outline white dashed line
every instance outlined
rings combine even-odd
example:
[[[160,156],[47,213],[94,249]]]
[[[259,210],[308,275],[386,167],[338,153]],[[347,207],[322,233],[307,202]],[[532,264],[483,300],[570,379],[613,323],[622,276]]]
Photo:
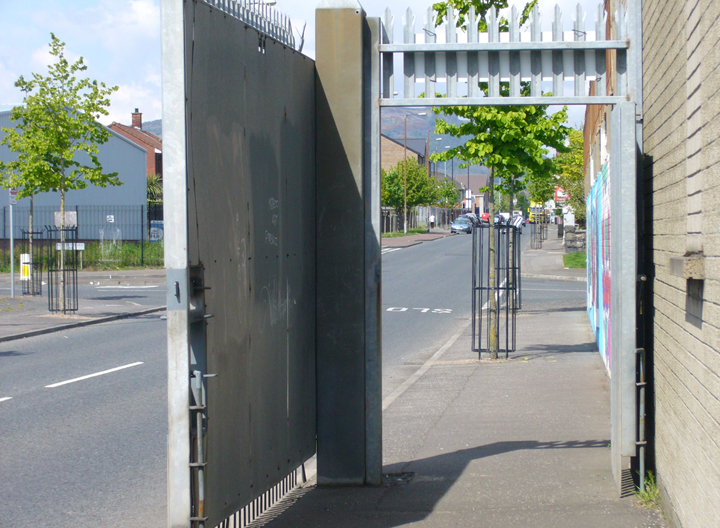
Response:
[[[80,381],[110,373],[129,368],[143,364],[143,362],[136,362],[131,364],[130,364],[99,372],[80,377],[65,381],[60,382],[46,386],[45,388],[55,388],[64,385]]]
[[[122,289],[126,290],[139,289],[146,289],[157,288],[159,285],[125,285],[127,286],[119,285],[113,286],[97,286],[96,290],[97,289]]]
[[[0,402],[2,402],[7,401],[12,399],[12,397],[2,397],[4,398],[0,398]]]
[[[384,254],[400,250],[403,248],[395,247],[392,247],[388,248],[383,248],[381,254]]]

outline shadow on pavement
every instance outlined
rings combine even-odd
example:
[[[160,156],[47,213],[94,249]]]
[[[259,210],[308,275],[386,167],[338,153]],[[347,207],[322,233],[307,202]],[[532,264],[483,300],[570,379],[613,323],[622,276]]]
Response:
[[[265,521],[256,525],[277,528],[295,526],[313,526],[319,528],[355,527],[390,528],[424,520],[435,510],[438,504],[450,491],[473,461],[515,451],[534,450],[608,449],[609,439],[583,441],[515,441],[497,442],[422,459],[385,466],[383,485],[377,488],[327,488],[308,486],[300,493],[292,494],[269,512]]]

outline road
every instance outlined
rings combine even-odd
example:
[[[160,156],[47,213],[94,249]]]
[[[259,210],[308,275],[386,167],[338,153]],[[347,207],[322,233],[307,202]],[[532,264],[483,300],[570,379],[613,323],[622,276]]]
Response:
[[[0,344],[0,454],[2,511],[0,526],[16,528],[50,526],[57,528],[87,526],[117,527],[164,526],[165,512],[166,437],[167,433],[165,322],[153,315],[82,328]],[[104,372],[91,378],[77,379]]]
[[[48,525],[59,528],[83,526],[121,527],[136,526],[163,526],[165,515],[166,433],[166,324],[157,314],[4,343],[0,343],[0,470],[3,475],[0,486],[3,508],[0,527],[22,528]],[[383,254],[383,398],[409,377],[445,343],[468,324],[470,316],[470,274],[471,236],[458,235]],[[581,283],[527,278],[523,282],[523,310],[583,309],[585,285]],[[129,302],[155,306],[164,302],[164,288],[122,287],[99,288],[95,285],[81,285],[80,297],[116,302]],[[468,359],[477,355],[468,349]]]

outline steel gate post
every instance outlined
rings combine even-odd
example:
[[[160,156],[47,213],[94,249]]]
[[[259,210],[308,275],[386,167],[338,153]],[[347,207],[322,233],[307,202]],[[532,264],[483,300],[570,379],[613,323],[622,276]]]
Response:
[[[168,396],[167,528],[186,528],[190,526],[191,505],[189,464],[190,460],[190,414],[188,410],[190,399],[190,384],[189,375],[190,365],[188,303],[189,279],[187,253],[188,243],[187,235],[186,130],[185,116],[186,110],[184,65],[185,57],[185,40],[183,19],[184,3],[180,0],[161,0],[162,24],[162,57],[164,141],[165,253],[167,279]]]
[[[316,370],[317,374],[317,458],[318,485],[380,485],[382,477],[380,317],[379,163],[379,21],[369,21],[360,4],[353,0],[323,0],[316,12],[316,182],[317,210],[316,238],[317,282]]]
[[[615,106],[611,113],[611,179],[610,183],[611,211],[611,312],[610,317],[611,339],[610,345],[611,395],[611,462],[614,476],[621,495],[627,483],[632,482],[630,472],[630,458],[636,456],[637,427],[636,376],[636,281],[637,277],[636,180],[637,147],[635,133],[635,103],[627,102]]]

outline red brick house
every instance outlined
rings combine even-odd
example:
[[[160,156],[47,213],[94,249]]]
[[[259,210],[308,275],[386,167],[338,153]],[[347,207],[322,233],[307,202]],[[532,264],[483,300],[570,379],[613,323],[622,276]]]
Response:
[[[109,128],[136,144],[144,148],[147,152],[146,157],[147,175],[151,175],[158,174],[162,177],[162,139],[154,134],[142,129],[142,114],[136,108],[134,113],[131,114],[133,123],[129,126],[114,122],[109,127]]]

